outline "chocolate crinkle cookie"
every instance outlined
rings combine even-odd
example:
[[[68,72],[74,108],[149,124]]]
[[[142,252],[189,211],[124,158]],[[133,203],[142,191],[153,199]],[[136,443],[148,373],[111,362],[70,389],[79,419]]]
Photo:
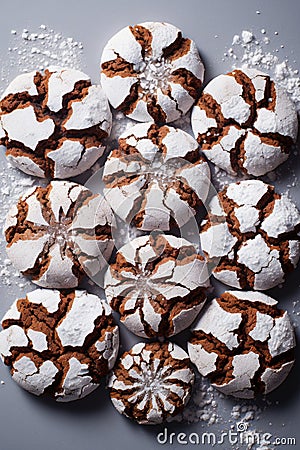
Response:
[[[209,165],[200,154],[197,141],[184,131],[166,125],[162,127],[152,123],[135,125],[120,136],[118,149],[113,150],[106,161],[103,173],[103,180],[105,184],[104,194],[111,207],[122,220],[135,226],[144,231],[150,231],[157,229],[166,231],[173,227],[181,227],[194,217],[198,209],[206,200],[210,186],[210,172]]]
[[[300,214],[297,208],[286,195],[276,194],[274,187],[257,180],[248,180],[230,184],[216,196],[212,199],[208,209],[209,213],[201,225],[200,237],[202,249],[210,262],[214,266],[213,275],[220,281],[230,286],[242,289],[267,290],[285,281],[286,274],[294,270],[299,260],[300,252],[299,236],[300,230]]]
[[[233,175],[245,173],[250,175],[261,176],[274,169],[288,158],[292,146],[296,141],[298,129],[298,121],[295,107],[285,91],[271,80],[268,75],[253,69],[244,68],[235,70],[225,75],[220,75],[210,81],[203,91],[192,113],[192,123],[193,131],[206,157],[217,166]]]
[[[112,308],[119,313],[121,322],[131,331],[140,337],[168,337],[178,333],[190,326],[205,303],[206,297],[206,290],[210,286],[207,268],[204,258],[198,254],[196,248],[186,240],[171,236],[156,235],[158,236],[142,236],[127,244],[118,251],[115,262],[111,264],[105,275],[105,290],[106,296]]]
[[[147,22],[132,26],[128,26],[120,31],[109,40],[104,49],[101,60],[101,82],[104,89],[112,106],[122,112],[127,116],[138,121],[145,122],[152,120],[161,123],[171,122],[186,114],[198,97],[204,76],[204,67],[195,44],[192,40],[183,37],[181,31],[176,27],[168,23],[152,22]]]
[[[30,277],[34,283],[42,287],[66,289],[76,287],[86,273],[90,277],[97,275],[103,268],[110,257],[114,246],[112,237],[113,215],[105,199],[99,194],[94,195],[90,190],[78,184],[65,181],[53,181],[46,187],[34,187],[22,196],[16,205],[11,208],[7,217],[4,230],[7,243],[6,251],[8,256],[17,270]]]
[[[42,73],[37,71],[20,75],[15,78],[7,88],[1,97],[0,104],[0,139],[7,149],[6,154],[9,161],[25,173],[39,177],[58,178],[62,179],[76,176],[90,168],[103,153],[105,149],[103,141],[110,133],[112,119],[107,99],[100,85],[92,85],[90,78],[85,74],[77,70],[65,68],[50,67]]]
[[[109,378],[109,384],[111,400],[118,412],[136,421],[140,424],[151,425],[159,424],[180,413],[189,400],[194,380],[194,374],[187,353],[174,343],[139,343],[123,354]]]
[[[288,316],[287,312],[276,308],[277,301],[272,298],[261,293],[255,292],[228,291],[209,303],[194,326],[192,332],[192,336],[188,344],[188,348],[190,357],[202,376],[207,376],[215,387],[225,394],[243,398],[252,398],[258,394],[266,394],[277,388],[286,378],[294,363],[294,357],[295,337],[293,327]]]
[[[63,291],[38,289],[27,294],[26,297],[15,301],[2,320],[3,329],[0,333],[0,354],[5,364],[11,367],[12,378],[24,389],[38,396],[47,394],[62,402],[67,402],[83,398],[97,388],[102,379],[113,367],[117,357],[119,345],[119,334],[118,327],[114,322],[110,308],[105,301],[96,296],[83,291]]]

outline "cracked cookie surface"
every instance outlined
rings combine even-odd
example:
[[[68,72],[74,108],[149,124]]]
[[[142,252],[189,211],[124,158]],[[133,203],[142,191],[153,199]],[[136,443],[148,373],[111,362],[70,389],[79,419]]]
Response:
[[[288,158],[292,145],[296,142],[298,130],[298,121],[295,107],[285,91],[274,83],[268,75],[253,69],[244,68],[235,70],[225,75],[220,75],[215,78],[206,86],[192,112],[192,126],[194,134],[199,143],[204,154],[209,160],[222,169],[233,175],[245,173],[250,175],[261,176],[273,170]]]
[[[197,210],[206,200],[210,186],[210,171],[208,163],[200,155],[197,141],[184,131],[166,125],[162,127],[152,123],[135,125],[119,137],[119,147],[111,152],[105,164],[103,174],[103,180],[105,184],[104,194],[111,207],[120,218],[128,223],[132,223],[139,229],[146,231],[151,231],[155,229],[168,230],[174,226],[180,227],[184,225],[195,215]]]
[[[187,113],[199,95],[204,75],[204,67],[195,44],[192,40],[183,37],[181,31],[176,27],[168,23],[152,22],[146,22],[133,26],[128,26],[120,31],[109,40],[104,49],[101,60],[101,83],[112,106],[131,118],[143,122],[153,120],[158,123],[166,123],[174,121]]]
[[[230,286],[242,289],[267,290],[285,281],[286,274],[294,270],[299,260],[300,252],[299,236],[300,230],[300,214],[296,206],[287,196],[276,194],[274,187],[257,180],[248,180],[230,184],[215,197],[211,201],[208,209],[209,213],[206,219],[201,223],[200,236],[202,249],[210,262],[214,263],[213,275],[220,281]]]
[[[181,412],[189,399],[194,381],[194,374],[187,353],[175,344],[167,342],[163,343],[139,343],[123,354],[114,369],[109,379],[110,396],[113,404],[118,412],[136,421],[140,424],[153,425],[161,423]]]
[[[103,153],[106,148],[102,141],[109,135],[112,121],[111,114],[107,99],[100,85],[91,85],[91,80],[85,73],[72,69],[51,67],[43,73],[37,71],[20,75],[13,80],[1,96],[0,107],[1,111],[0,118],[1,125],[0,130],[1,143],[6,146],[6,154],[9,161],[25,173],[39,177],[58,178],[67,178],[79,175],[91,167]]]
[[[159,236],[143,236],[135,239],[120,249],[117,254],[115,262],[111,264],[105,275],[105,292],[112,309],[119,313],[121,322],[131,331],[138,336],[151,338],[161,336],[168,337],[176,334],[189,327],[205,303],[207,289],[210,285],[206,264],[204,258],[198,254],[196,248],[186,240],[171,236],[157,235]]]
[[[49,395],[61,402],[67,402],[83,398],[97,388],[102,380],[113,367],[117,357],[119,345],[119,330],[113,319],[111,309],[104,300],[85,291],[62,291],[42,289],[38,289],[27,294],[26,297],[15,301],[2,320],[3,329],[0,333],[0,354],[5,364],[11,367],[12,378],[23,388],[36,395]]]
[[[294,348],[296,344],[294,331],[287,312],[276,308],[277,301],[270,297],[258,292],[227,291],[217,298],[208,303],[192,330],[192,336],[188,344],[188,349],[191,360],[196,366],[202,376],[207,376],[215,387],[225,394],[243,398],[252,398],[257,394],[266,394],[277,388],[286,378],[294,363]]]
[[[92,277],[96,275],[103,268],[110,257],[114,246],[111,233],[114,222],[112,211],[103,197],[99,194],[95,195],[86,188],[78,184],[65,181],[53,181],[46,187],[39,187],[33,188],[24,194],[16,205],[11,208],[7,217],[4,229],[7,245],[6,250],[8,256],[17,270],[30,277],[33,282],[39,286],[51,288],[72,288],[77,286],[85,274]]]

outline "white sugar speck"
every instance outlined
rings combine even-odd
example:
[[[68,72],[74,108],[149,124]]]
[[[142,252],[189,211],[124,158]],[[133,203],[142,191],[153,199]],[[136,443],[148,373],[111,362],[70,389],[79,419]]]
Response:
[[[249,43],[253,40],[254,36],[252,32],[245,30],[243,30],[242,33],[242,39],[244,44],[248,44]]]

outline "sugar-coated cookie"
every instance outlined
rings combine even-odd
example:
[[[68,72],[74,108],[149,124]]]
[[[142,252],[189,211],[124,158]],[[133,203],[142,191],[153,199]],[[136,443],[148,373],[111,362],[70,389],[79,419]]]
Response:
[[[178,333],[190,326],[203,306],[206,299],[206,290],[209,286],[208,273],[206,264],[193,245],[185,240],[169,235],[160,235],[156,236],[143,236],[135,239],[121,248],[117,253],[115,262],[111,264],[105,275],[105,293],[112,308],[119,313],[121,322],[131,331],[140,337],[156,337],[161,336],[168,337]]]
[[[134,420],[140,424],[151,425],[159,424],[181,412],[189,399],[194,381],[194,374],[187,353],[174,343],[157,343],[139,343],[123,354],[114,369],[109,379],[110,396],[113,404],[118,412]]]
[[[192,115],[192,123],[193,131],[206,157],[217,166],[231,174],[245,173],[250,175],[261,176],[274,169],[288,158],[292,144],[296,141],[298,129],[298,120],[295,106],[285,91],[271,80],[269,75],[253,69],[237,69],[225,75],[219,75],[208,83],[193,110]]]
[[[200,156],[197,141],[186,132],[166,125],[161,127],[152,123],[135,125],[120,136],[118,149],[112,151],[105,164],[103,175],[103,180],[105,184],[104,194],[111,207],[120,218],[128,223],[132,223],[139,229],[150,232],[154,229],[168,230],[173,226],[181,227],[189,221],[195,214],[198,207],[206,200],[210,185],[210,171],[208,163]]]
[[[122,112],[127,116],[138,121],[145,122],[152,120],[161,123],[171,122],[186,114],[198,97],[204,76],[204,67],[195,44],[192,40],[183,37],[181,31],[176,27],[168,23],[152,22],[146,22],[133,26],[128,26],[120,31],[109,40],[104,49],[101,60],[101,82],[104,89],[112,106]]]
[[[280,195],[275,192],[274,187],[257,180],[248,180],[230,184],[216,196],[212,200],[208,209],[209,213],[206,219],[202,222],[200,234],[201,246],[209,261],[215,265],[213,275],[220,281],[230,286],[242,289],[267,290],[285,281],[286,274],[294,270],[297,265],[300,254],[299,234],[300,230],[300,214],[297,208],[286,195]]]
[[[277,301],[270,297],[258,292],[228,291],[210,302],[204,309],[192,330],[192,336],[188,344],[188,348],[190,357],[202,376],[207,376],[215,387],[225,394],[243,398],[252,398],[257,394],[266,394],[277,388],[286,378],[294,363],[294,348],[296,344],[294,331],[287,312],[276,308]]]
[[[23,388],[36,395],[48,394],[54,397],[57,401],[67,402],[83,398],[97,388],[102,379],[113,367],[117,357],[119,345],[119,334],[118,327],[114,322],[110,308],[105,301],[96,296],[83,291],[62,291],[42,289],[38,289],[27,294],[26,297],[15,301],[2,320],[3,329],[0,333],[0,354],[5,364],[11,367],[12,378]]]
[[[103,141],[110,133],[112,119],[107,99],[100,85],[92,85],[90,78],[85,74],[77,70],[64,68],[51,67],[43,73],[36,71],[17,76],[10,84],[1,97],[0,104],[0,139],[7,149],[6,154],[9,161],[25,173],[40,177],[58,178],[62,179],[76,176],[90,168],[103,153],[105,148]]]
[[[8,256],[17,270],[30,277],[34,283],[42,287],[66,289],[76,287],[84,275],[94,276],[103,268],[110,257],[114,246],[111,231],[113,223],[113,214],[105,199],[99,194],[95,195],[86,188],[78,184],[65,181],[53,181],[46,187],[34,187],[23,195],[17,204],[12,207],[7,217],[4,229],[7,243],[6,251]]]

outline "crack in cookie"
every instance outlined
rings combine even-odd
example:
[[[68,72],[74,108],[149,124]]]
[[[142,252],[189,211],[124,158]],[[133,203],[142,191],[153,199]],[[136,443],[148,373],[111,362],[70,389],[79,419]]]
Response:
[[[153,120],[158,123],[172,122],[187,113],[199,95],[203,80],[204,72],[204,67],[195,44],[192,40],[183,37],[181,31],[174,26],[166,23],[152,22],[148,22],[133,26],[129,26],[123,29],[110,39],[104,49],[101,60],[101,82],[104,89],[112,106],[131,118],[143,122]]]
[[[276,194],[274,187],[257,180],[248,180],[230,184],[214,198],[208,208],[209,214],[201,224],[200,235],[202,249],[210,262],[214,262],[213,276],[227,285],[242,289],[267,290],[285,281],[286,274],[294,270],[297,265],[300,254],[299,234],[300,230],[300,212],[287,196]]]
[[[243,174],[261,176],[273,170],[287,159],[292,146],[296,142],[298,130],[298,121],[295,107],[285,91],[274,83],[269,76],[254,69],[243,68],[235,70],[225,75],[220,75],[214,79],[206,86],[192,112],[192,126],[194,134],[199,143],[204,154],[211,162],[232,175]]]
[[[16,268],[24,274],[31,277],[32,281],[42,287],[55,288],[72,288],[77,286],[85,274],[92,276],[96,275],[105,265],[110,256],[114,247],[111,228],[114,224],[113,214],[104,198],[100,194],[95,195],[90,191],[79,184],[62,181],[52,181],[46,188],[40,187],[34,188],[21,197],[17,205],[12,207],[7,217],[4,230],[7,243],[7,254]]]
[[[293,327],[286,312],[276,308],[277,301],[261,293],[251,292],[228,291],[210,302],[205,308],[199,319],[192,329],[192,336],[189,341],[188,348],[190,357],[202,376],[207,376],[215,387],[225,394],[241,398],[252,398],[258,394],[266,394],[277,388],[286,378],[294,363],[294,348],[296,344]]]
[[[103,175],[103,180],[105,184],[104,194],[111,207],[121,219],[128,223],[132,223],[138,228],[144,231],[151,231],[155,229],[168,230],[173,226],[181,227],[189,221],[195,215],[197,210],[206,200],[210,186],[210,171],[207,162],[200,156],[197,142],[189,135],[183,131],[166,125],[161,127],[152,123],[138,124],[122,134],[119,139],[119,147],[111,152],[105,164]]]
[[[11,367],[12,378],[23,388],[36,395],[49,395],[62,402],[67,402],[83,398],[97,388],[102,380],[113,367],[117,357],[119,345],[119,330],[113,319],[111,310],[105,301],[96,296],[83,291],[63,291],[38,289],[27,294],[25,298],[16,300],[2,319],[3,331],[0,332],[0,352],[5,364]]]
[[[100,86],[92,85],[89,77],[80,71],[71,69],[48,68],[43,74],[39,72],[33,72],[20,75],[13,80],[2,95],[0,103],[1,113],[0,117],[1,127],[0,138],[2,144],[6,146],[6,154],[9,161],[21,170],[28,174],[40,177],[57,178],[69,178],[80,174],[90,168],[104,152],[105,146],[103,142],[110,132],[112,117],[105,94]]]
[[[111,264],[106,273],[104,286],[106,295],[112,309],[119,313],[121,322],[131,331],[138,336],[151,338],[156,337],[169,337],[179,333],[191,325],[206,301],[206,292],[210,284],[206,264],[204,258],[198,254],[196,248],[186,240],[170,236],[159,235],[138,237],[118,251],[115,262]]]

